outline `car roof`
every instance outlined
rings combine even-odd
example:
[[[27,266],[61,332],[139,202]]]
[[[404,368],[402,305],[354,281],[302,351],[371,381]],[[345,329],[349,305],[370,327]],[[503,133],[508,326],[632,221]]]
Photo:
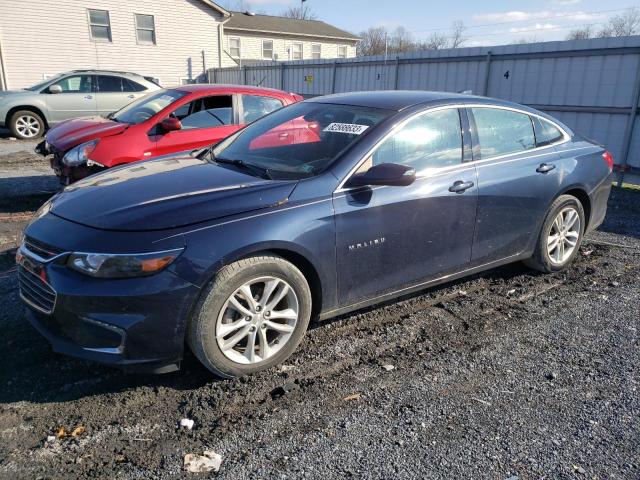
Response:
[[[64,73],[66,74],[77,73],[100,74],[107,74],[116,75],[129,76],[141,78],[145,78],[141,75],[136,73],[130,72],[119,71],[111,70],[85,69],[77,69]]]
[[[465,94],[459,94],[448,92],[424,91],[410,91],[395,90],[391,91],[354,92],[328,95],[305,100],[308,102],[314,102],[340,104],[358,106],[377,108],[399,111],[417,105],[433,102],[474,102],[510,105],[510,103],[478,96]]]
[[[289,96],[289,93],[279,90],[270,88],[228,84],[190,84],[171,88],[175,90],[193,93],[250,93],[274,96]]]

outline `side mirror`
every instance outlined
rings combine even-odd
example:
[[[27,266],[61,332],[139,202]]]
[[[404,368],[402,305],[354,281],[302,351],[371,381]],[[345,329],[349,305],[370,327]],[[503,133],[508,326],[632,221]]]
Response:
[[[180,130],[182,127],[181,121],[174,117],[168,117],[163,120],[160,124],[162,130],[167,133],[173,131]]]
[[[48,92],[52,94],[57,94],[62,93],[62,88],[61,86],[57,84],[54,84],[48,87]]]
[[[416,173],[414,168],[402,165],[390,163],[384,163],[372,167],[366,172],[353,175],[346,184],[347,187],[355,187],[372,185],[395,186],[406,186],[412,184],[416,178]]]

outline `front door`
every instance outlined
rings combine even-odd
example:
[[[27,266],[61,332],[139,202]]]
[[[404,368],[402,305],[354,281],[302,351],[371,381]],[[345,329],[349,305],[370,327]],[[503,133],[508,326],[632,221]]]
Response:
[[[341,304],[351,304],[359,300],[463,269],[470,261],[477,202],[476,171],[472,164],[463,163],[463,143],[460,113],[454,108],[428,111],[412,118],[378,146],[374,152],[359,168],[357,172],[364,172],[373,165],[384,163],[396,163],[416,168],[417,180],[408,186],[363,187],[338,191],[334,194],[339,300]]]
[[[78,117],[96,115],[96,101],[93,83],[93,76],[86,74],[79,74],[66,77],[54,83],[62,88],[62,93],[43,93],[46,97],[46,102],[52,124],[58,122],[68,119]]]
[[[151,132],[150,137],[155,143],[155,149],[154,156],[158,156],[205,147],[229,136],[240,128],[233,106],[233,97],[229,95],[217,95],[200,98],[183,105],[174,110],[170,115],[180,120],[182,126],[180,130],[165,133],[158,128]]]

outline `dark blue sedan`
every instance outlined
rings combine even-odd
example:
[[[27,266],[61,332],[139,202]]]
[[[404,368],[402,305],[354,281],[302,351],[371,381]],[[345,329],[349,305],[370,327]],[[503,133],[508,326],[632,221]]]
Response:
[[[311,318],[327,318],[504,264],[521,260],[539,271],[552,272],[566,268],[577,254],[583,235],[602,223],[610,190],[613,160],[610,154],[548,115],[520,105],[480,97],[424,92],[372,92],[324,96],[286,107],[259,120],[215,146],[184,157],[161,158],[113,169],[71,185],[44,205],[27,228],[18,254],[20,291],[33,325],[50,341],[56,351],[127,368],[170,371],[179,367],[186,344],[206,367],[221,377],[249,374],[283,362],[301,342]]]

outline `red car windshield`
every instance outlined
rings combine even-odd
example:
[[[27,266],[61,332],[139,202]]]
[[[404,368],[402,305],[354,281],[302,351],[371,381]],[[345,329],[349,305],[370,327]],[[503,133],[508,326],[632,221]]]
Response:
[[[213,149],[213,159],[226,163],[232,162],[254,167],[267,172],[269,177],[281,179],[298,179],[316,175],[323,171],[344,151],[352,145],[367,131],[392,114],[393,112],[381,109],[346,105],[303,102],[286,107],[256,121],[244,129],[225,140]]]
[[[187,93],[175,90],[165,90],[163,89],[143,97],[129,104],[114,114],[110,115],[110,119],[121,123],[134,124],[138,124],[143,122],[150,118],[160,111],[180,98]]]

